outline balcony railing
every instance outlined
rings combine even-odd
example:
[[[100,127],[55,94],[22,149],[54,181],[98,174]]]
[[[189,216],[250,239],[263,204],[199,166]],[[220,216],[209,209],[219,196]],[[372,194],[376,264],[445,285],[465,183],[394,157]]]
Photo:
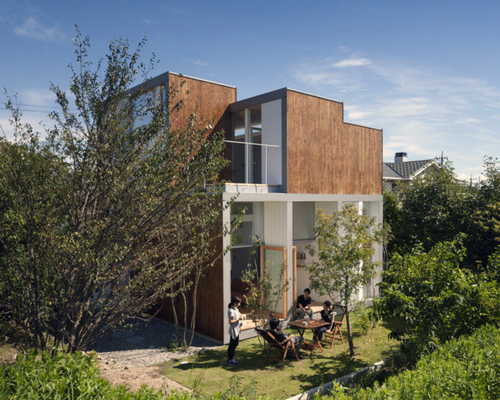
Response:
[[[250,176],[251,176],[249,169],[251,165],[250,153],[247,149],[251,146],[259,146],[263,148],[264,152],[262,159],[262,184],[268,184],[268,148],[280,148],[280,146],[278,145],[264,144],[248,142],[228,140],[225,140],[225,142],[233,144],[246,145],[244,154],[245,154],[245,183],[257,183],[255,182],[251,182]],[[241,181],[237,183],[242,183]]]

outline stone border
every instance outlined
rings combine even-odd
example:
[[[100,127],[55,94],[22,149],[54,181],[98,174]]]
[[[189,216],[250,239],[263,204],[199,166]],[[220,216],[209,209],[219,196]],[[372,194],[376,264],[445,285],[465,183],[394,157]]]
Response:
[[[285,400],[309,400],[314,398],[316,394],[323,395],[328,395],[334,387],[335,382],[339,384],[348,383],[352,382],[357,378],[366,373],[370,371],[378,371],[385,365],[388,360],[382,360],[370,366],[361,369],[339,378],[333,381],[331,381],[321,386],[314,388],[291,397]]]

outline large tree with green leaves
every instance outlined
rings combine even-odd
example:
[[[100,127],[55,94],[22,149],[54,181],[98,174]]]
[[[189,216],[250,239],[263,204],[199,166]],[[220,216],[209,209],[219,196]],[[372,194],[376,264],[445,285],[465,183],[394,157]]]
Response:
[[[227,164],[222,155],[224,144],[223,133],[208,134],[209,121],[201,121],[193,114],[184,129],[170,130],[168,120],[182,105],[169,88],[165,88],[165,101],[158,102],[157,92],[146,92],[147,75],[155,63],[154,56],[147,64],[141,61],[142,41],[134,51],[127,41],[118,40],[111,43],[107,56],[94,65],[91,60],[89,39],[77,33],[75,44],[76,64],[71,67],[72,74],[68,94],[57,85],[51,86],[61,110],[50,115],[55,122],[43,136],[22,122],[22,116],[9,98],[15,137],[12,143],[2,140],[0,148],[0,283],[0,317],[17,336],[21,348],[35,347],[43,349],[49,345],[64,346],[69,352],[85,348],[119,323],[148,309],[165,296],[200,265],[209,265],[216,255],[214,241],[223,233],[215,209],[220,206],[220,188],[217,184],[220,172]],[[132,93],[129,89],[138,80],[145,83]]]
[[[375,253],[375,245],[382,240],[382,228],[376,225],[376,218],[363,215],[353,203],[346,203],[340,210],[330,215],[321,210],[316,214],[316,225],[314,229],[316,244],[307,248],[314,261],[307,267],[310,281],[310,286],[321,295],[328,295],[334,304],[338,305],[346,315],[346,320],[350,353],[352,358],[355,354],[355,350],[352,336],[349,313],[354,302],[353,296],[363,285],[368,283],[374,276],[377,263],[372,260]]]
[[[457,235],[464,233],[463,244],[467,250],[461,262],[463,266],[475,271],[479,271],[486,266],[489,257],[500,243],[500,167],[498,160],[488,157],[484,164],[484,178],[478,185],[456,179],[451,163],[442,165],[438,172],[414,179],[410,182],[399,185],[394,192],[384,192],[384,222],[390,226],[392,234],[388,247],[390,256],[397,253],[401,254],[410,253],[415,246],[422,246],[425,251],[430,251],[436,243],[454,240]]]
[[[465,249],[462,244],[463,234],[454,241],[438,243],[428,253],[420,246],[415,247],[411,253],[401,255],[395,254],[383,275],[383,281],[380,286],[382,296],[376,303],[376,309],[381,316],[390,321],[395,319],[399,322],[392,331],[391,336],[401,341],[403,349],[411,361],[415,361],[423,354],[434,349],[447,341],[463,335],[471,334],[474,330],[487,323],[499,324],[500,318],[500,296],[498,284],[495,280],[498,270],[500,250],[490,258],[488,273],[474,273],[467,269],[462,269],[460,265],[465,254]]]
[[[415,245],[420,244],[427,250],[431,249],[435,243],[452,240],[457,234],[467,231],[475,202],[474,190],[470,186],[458,180],[455,175],[451,164],[444,164],[437,172],[416,178],[410,182],[399,185],[394,192],[385,193],[384,200],[384,222],[390,226],[393,236],[388,246],[391,254],[393,250],[406,252],[411,250]]]

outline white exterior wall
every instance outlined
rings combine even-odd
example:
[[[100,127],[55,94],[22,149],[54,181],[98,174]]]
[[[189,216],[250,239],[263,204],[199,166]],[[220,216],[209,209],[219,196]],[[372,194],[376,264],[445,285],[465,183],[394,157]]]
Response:
[[[345,203],[350,202],[356,204],[361,213],[365,207],[370,216],[375,216],[378,222],[382,222],[382,207],[383,199],[381,195],[341,195],[307,194],[269,193],[259,193],[257,189],[260,185],[238,185],[238,202],[263,202],[264,210],[264,244],[270,246],[287,247],[287,256],[288,264],[287,275],[290,285],[287,297],[287,306],[290,316],[292,315],[293,297],[293,256],[292,246],[297,246],[297,252],[306,253],[306,260],[297,259],[297,264],[309,265],[312,261],[306,249],[307,244],[313,244],[313,241],[305,240],[293,241],[293,202],[315,202],[315,210],[322,209],[329,214],[336,211]],[[230,275],[231,263],[230,252],[224,256],[224,304],[229,303],[230,299]],[[361,289],[356,297],[360,299],[376,297],[378,291],[375,285],[380,281],[381,263],[377,272],[377,276],[372,283]],[[309,280],[306,268],[297,266],[297,295],[302,294],[304,288],[309,287]],[[330,299],[325,296],[320,296],[312,291],[312,297],[314,301],[322,302]],[[374,257],[376,261],[382,262],[382,246],[378,246]],[[224,223],[228,223],[230,219],[230,212],[224,212]],[[227,191],[223,198],[227,200],[235,194]],[[252,336],[254,332],[246,331],[242,338]],[[225,343],[229,342],[229,336],[225,332]],[[229,244],[229,237],[224,239],[224,245]]]
[[[280,148],[268,147],[263,147],[263,152],[262,156],[263,162],[263,171],[267,169],[267,184],[276,185],[282,185],[282,161],[281,157],[282,151],[282,122],[281,118],[282,100],[278,99],[267,103],[263,103],[261,107],[262,129],[262,144],[276,145]],[[267,168],[266,166],[266,159],[267,161]],[[267,159],[266,156],[266,150],[267,152]]]

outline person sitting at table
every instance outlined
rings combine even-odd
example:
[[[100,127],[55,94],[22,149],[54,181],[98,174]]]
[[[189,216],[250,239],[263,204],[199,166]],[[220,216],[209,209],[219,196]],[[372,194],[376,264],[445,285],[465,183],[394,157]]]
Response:
[[[309,288],[305,288],[307,289],[304,289],[303,295],[298,296],[297,299],[297,309],[298,319],[303,319],[306,314],[310,316],[312,315],[311,303],[312,299],[311,300],[310,294],[311,292]]]
[[[329,323],[329,325],[318,328],[315,329],[316,336],[319,341],[321,341],[323,336],[323,333],[327,331],[331,328],[332,323],[332,319],[333,319],[335,314],[332,314],[333,310],[333,307],[330,301],[325,301],[323,304],[323,310],[321,310],[321,319],[325,322]]]
[[[300,350],[302,343],[302,337],[293,335],[293,334],[289,335],[283,332],[280,326],[280,320],[276,317],[272,317],[269,322],[270,329],[267,331],[272,334],[277,341],[281,343],[289,338],[291,343],[293,343],[299,357],[300,357]]]

